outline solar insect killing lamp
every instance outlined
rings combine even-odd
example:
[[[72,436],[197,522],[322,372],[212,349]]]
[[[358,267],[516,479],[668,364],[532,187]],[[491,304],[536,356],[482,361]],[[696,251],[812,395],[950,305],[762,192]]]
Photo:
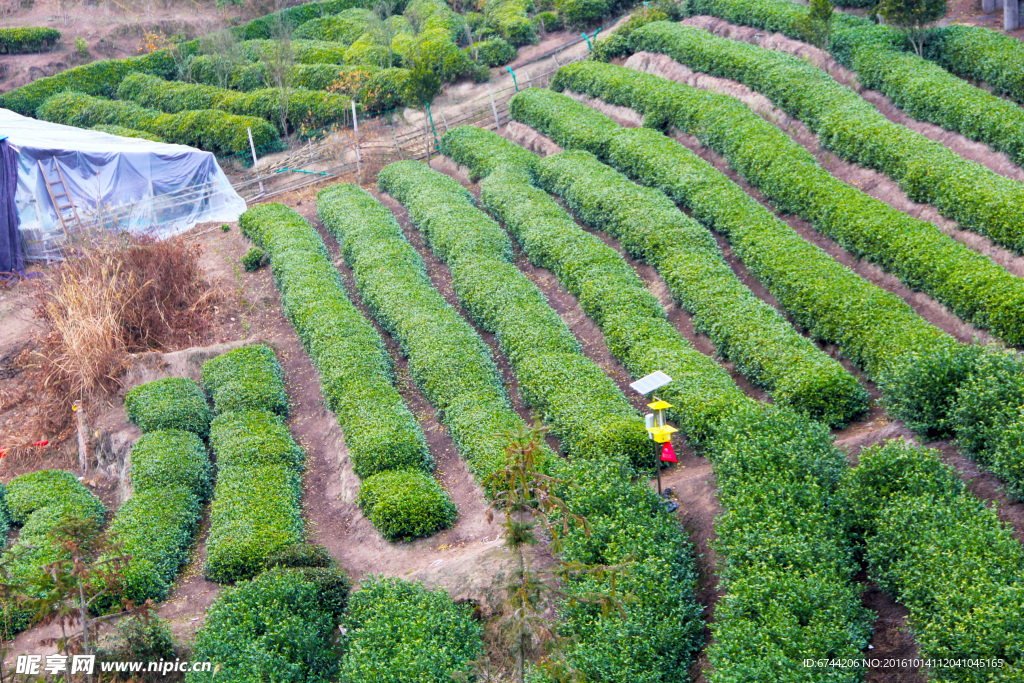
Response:
[[[657,476],[658,486],[658,496],[662,495],[661,477],[660,476],[661,462],[678,462],[671,444],[671,435],[679,430],[668,425],[666,421],[665,411],[673,405],[654,396],[652,403],[647,404],[654,412],[645,416],[646,428],[654,447],[654,464]],[[633,390],[645,396],[670,383],[673,379],[659,370],[636,381],[630,385]]]

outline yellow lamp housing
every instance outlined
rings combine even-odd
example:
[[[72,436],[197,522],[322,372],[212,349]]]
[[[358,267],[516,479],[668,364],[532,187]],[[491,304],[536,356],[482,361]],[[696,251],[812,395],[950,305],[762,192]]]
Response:
[[[650,434],[653,440],[657,443],[665,443],[671,440],[671,434],[676,432],[679,430],[670,426],[665,425],[663,426],[658,426],[652,427],[647,430]]]

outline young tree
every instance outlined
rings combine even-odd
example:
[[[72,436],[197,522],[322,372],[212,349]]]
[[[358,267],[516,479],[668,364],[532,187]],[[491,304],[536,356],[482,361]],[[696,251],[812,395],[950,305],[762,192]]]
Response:
[[[830,0],[810,0],[810,10],[808,14],[805,29],[811,42],[818,47],[827,50],[829,46],[831,30],[834,13],[834,8]]]
[[[946,0],[880,0],[876,8],[877,13],[888,23],[900,29],[904,32],[918,56],[922,56],[923,47],[924,27],[928,24],[940,19],[945,15],[947,7]]]
[[[293,28],[290,22],[279,13],[272,18],[271,37],[268,52],[264,57],[263,61],[267,68],[267,74],[269,79],[268,86],[277,89],[279,97],[279,118],[282,135],[288,134],[288,120],[292,90],[292,86],[296,60],[292,43]]]
[[[230,31],[224,30],[211,34],[200,39],[200,51],[211,58],[213,73],[217,85],[222,88],[229,88],[231,84],[231,77],[234,69],[242,61],[236,36]]]
[[[412,57],[412,70],[405,89],[404,99],[407,106],[424,112],[425,134],[429,142],[430,134],[429,126],[432,126],[432,115],[430,111],[430,106],[435,97],[440,93],[442,82],[423,55],[418,53]],[[430,144],[428,141],[427,148],[428,164],[430,160]]]

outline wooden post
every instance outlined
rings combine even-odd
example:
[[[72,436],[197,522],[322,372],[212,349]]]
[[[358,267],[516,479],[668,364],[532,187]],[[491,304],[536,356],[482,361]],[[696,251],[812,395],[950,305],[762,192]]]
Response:
[[[79,457],[79,463],[83,476],[86,474],[88,466],[88,438],[84,407],[80,401],[76,401],[73,405],[73,410],[77,416],[77,437]]]
[[[397,151],[400,158],[400,160],[404,160],[403,150],[398,142],[397,137],[394,130],[394,126],[391,129],[391,134]]]
[[[258,161],[254,145],[254,143],[250,127],[247,127],[247,131],[253,163],[253,169],[256,170],[257,176],[259,178],[259,173],[257,169]],[[259,179],[258,184],[261,194],[264,194],[264,189],[262,179]]]
[[[361,155],[359,146],[358,131],[358,121],[355,100],[350,101],[352,110],[354,134],[354,145],[356,156],[357,175],[361,172]]]
[[[497,109],[495,103],[493,95],[493,91],[490,85],[488,83],[488,90],[492,111],[495,121],[495,126],[496,130],[500,129],[500,121]]]

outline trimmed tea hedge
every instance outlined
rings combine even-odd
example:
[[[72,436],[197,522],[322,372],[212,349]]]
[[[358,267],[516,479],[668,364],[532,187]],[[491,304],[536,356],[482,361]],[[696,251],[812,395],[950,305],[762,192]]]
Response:
[[[46,52],[52,49],[61,38],[60,32],[54,28],[34,27],[14,27],[10,28],[0,28],[0,54],[13,54]]]
[[[103,60],[69,69],[53,76],[44,77],[0,95],[0,106],[27,116],[35,116],[37,108],[53,95],[64,92],[74,92],[113,98],[122,79],[128,74],[141,71],[165,78],[172,78],[176,72],[174,60],[168,51],[160,50],[149,55],[113,60]]]
[[[217,414],[229,411],[261,409],[288,416],[288,399],[280,365],[273,350],[264,344],[256,344],[239,348],[206,361],[202,367],[202,382],[205,390],[212,400]]]
[[[830,50],[838,61],[856,72],[862,86],[880,91],[911,116],[960,133],[1006,153],[1018,164],[1024,163],[1024,137],[1020,132],[1024,126],[1024,113],[1019,106],[964,82],[937,65],[908,52],[909,43],[902,33],[890,27],[876,25],[865,19],[837,14],[832,30]],[[692,14],[708,14],[732,22],[779,32],[806,41],[807,7],[784,0],[695,0],[687,5]]]
[[[450,683],[457,672],[471,677],[472,662],[483,652],[482,628],[472,619],[472,609],[466,605],[456,605],[445,591],[427,590],[422,584],[409,582],[398,578],[370,577],[362,582],[360,590],[350,596],[348,611],[342,621],[345,630],[340,680],[350,683]]]
[[[206,620],[196,636],[192,654],[195,660],[216,662],[219,666],[216,672],[189,672],[185,679],[189,683],[243,683],[270,679],[284,683],[327,683],[334,680],[338,672],[338,658],[332,645],[337,618],[332,606],[345,604],[349,583],[334,571],[321,569],[308,570],[279,568],[266,571],[256,578],[225,589],[207,612]]]
[[[210,496],[212,469],[206,447],[200,438],[193,433],[175,429],[146,432],[132,447],[130,457],[132,486],[136,492],[161,489],[178,489],[187,491],[203,502]]]
[[[206,578],[220,583],[229,583],[254,576],[264,569],[268,557],[286,547],[304,541],[304,528],[301,510],[301,480],[293,466],[275,463],[252,466],[224,466],[219,470],[211,512],[211,525],[207,544],[208,556],[204,571]]]
[[[1024,344],[1024,318],[1018,314],[1024,305],[1024,281],[939,231],[933,224],[914,219],[833,177],[816,163],[809,153],[779,130],[734,99],[615,66],[596,63],[578,63],[561,68],[552,83],[555,90],[569,89],[646,113],[648,128],[669,124],[697,136],[704,143],[725,156],[733,167],[763,192],[781,211],[794,213],[810,221],[815,228],[856,255],[870,259],[912,287],[932,295],[963,319],[990,330],[1010,344]],[[514,117],[527,100],[511,107]]]
[[[941,434],[948,405],[964,376],[970,350],[922,319],[898,296],[869,283],[808,242],[704,160],[671,139],[651,129],[623,129],[605,115],[566,96],[542,90],[528,90],[512,102],[517,116],[569,149],[580,148],[603,154],[608,162],[637,181],[656,188],[693,213],[704,225],[725,235],[746,266],[767,286],[783,308],[814,337],[839,345],[844,355],[862,368],[880,385],[889,409],[916,430]],[[488,152],[486,158],[500,158],[497,152]]]
[[[165,140],[159,136],[149,133],[117,125],[99,124],[101,125],[92,126],[92,130],[94,130],[124,137],[138,138],[156,142],[165,142]]]
[[[485,41],[476,43],[466,50],[472,54],[475,50],[481,63],[489,67],[494,67],[503,66],[511,62],[516,58],[517,52],[513,46],[501,38],[492,38]]]
[[[405,541],[432,535],[453,525],[457,515],[457,509],[447,493],[433,478],[419,470],[404,469],[380,472],[364,480],[360,489],[358,501],[364,513],[385,537],[393,541]]]
[[[68,559],[68,553],[61,545],[62,540],[51,535],[53,531],[74,520],[81,521],[85,526],[84,530],[99,533],[104,520],[104,506],[71,472],[60,470],[41,470],[15,477],[6,487],[6,503],[10,524],[22,527],[17,542],[3,554],[12,582],[29,582],[39,579],[43,566]],[[33,610],[16,602],[12,597],[1,602],[3,625],[9,637],[28,627],[34,614]],[[29,599],[41,596],[26,594]]]
[[[694,328],[708,335],[721,355],[735,362],[738,369],[754,382],[770,390],[776,403],[788,405],[836,428],[867,412],[869,394],[849,372],[800,334],[773,308],[756,297],[735,275],[722,256],[712,236],[694,220],[686,216],[661,191],[637,186],[586,151],[567,151],[541,160],[539,177],[542,187],[560,196],[586,224],[617,237],[631,254],[656,266],[680,305],[694,314]]]
[[[375,4],[369,0],[318,0],[283,9],[278,11],[250,21],[235,29],[237,34],[247,40],[272,37],[274,29],[280,22],[292,27],[300,27],[308,22],[325,16],[339,14],[351,8],[365,7],[372,8]],[[394,12],[400,12],[404,6],[404,2],[400,1],[394,7]]]
[[[382,470],[412,467],[428,472],[433,471],[433,463],[419,425],[392,384],[390,360],[379,335],[349,300],[319,234],[297,213],[279,204],[267,204],[249,210],[239,219],[243,233],[265,249],[270,256],[276,284],[282,293],[282,304],[299,337],[318,370],[326,404],[335,414],[344,433],[355,471],[362,479]]]
[[[962,660],[1002,660],[998,668],[953,668],[934,671],[936,681],[1011,681],[1024,665],[1024,634],[1018,626],[1024,609],[1024,551],[997,514],[967,491],[953,469],[941,463],[937,452],[896,441],[860,451],[860,464],[849,473],[845,488],[851,533],[864,539],[864,551],[871,576],[900,603],[908,607],[922,658]]]
[[[229,69],[222,73],[218,67],[216,56],[203,55],[195,58],[190,65],[191,79],[197,83],[247,92],[273,86],[273,79],[268,66],[260,62],[245,62],[231,64]],[[290,68],[288,76],[293,87],[310,90],[325,90],[337,84],[351,84],[350,89],[338,90],[341,94],[352,95],[374,70],[364,66],[341,66],[329,64],[295,64]]]
[[[374,317],[396,340],[409,361],[409,371],[418,388],[436,409],[439,417],[471,471],[481,483],[506,464],[505,446],[497,439],[480,437],[514,430],[525,425],[512,408],[490,351],[470,324],[432,287],[421,258],[405,239],[400,226],[390,212],[365,191],[354,185],[341,184],[322,189],[317,198],[318,216],[328,230],[338,239],[344,258],[353,271],[357,288]]]
[[[603,457],[614,452],[625,454],[640,467],[650,462],[650,446],[642,421],[612,380],[582,353],[575,337],[537,288],[511,261],[511,243],[503,228],[474,206],[472,196],[458,182],[417,162],[396,162],[384,168],[378,176],[380,188],[393,196],[407,208],[412,222],[429,239],[432,249],[449,267],[456,293],[465,311],[483,329],[495,333],[499,346],[516,373],[524,401],[536,408],[572,455],[588,458]]]
[[[128,420],[136,425],[144,432],[169,429],[178,429],[194,433],[204,439],[209,432],[210,421],[212,416],[203,391],[195,381],[186,378],[168,377],[137,386],[128,392],[125,398],[125,406]]]
[[[316,128],[349,121],[351,117],[350,99],[344,95],[295,88],[288,90],[288,102],[283,104],[281,92],[278,88],[262,88],[243,93],[213,86],[167,81],[141,72],[125,77],[118,88],[117,97],[121,100],[131,101],[142,106],[170,113],[208,109],[220,110],[243,116],[261,118],[277,126],[281,126],[282,108],[290,131],[298,130],[304,125]]]
[[[273,148],[280,145],[277,129],[265,120],[250,116],[239,116],[218,110],[204,109],[168,114],[127,102],[109,100],[78,93],[63,93],[52,97],[36,110],[36,116],[43,120],[86,128],[99,124],[120,125],[161,136],[166,142],[193,146],[220,154],[250,152],[248,129],[252,130],[254,144],[261,149]]]
[[[215,418],[211,424],[210,435],[210,445],[217,457],[218,468],[222,470],[231,467],[255,468],[265,465],[285,465],[298,472],[302,472],[305,455],[302,449],[296,444],[287,427],[279,416],[264,410],[227,411]]]
[[[319,40],[291,40],[289,62],[292,58],[296,64],[331,64],[340,65],[345,63],[345,54],[348,46],[342,43]],[[239,43],[240,53],[244,59],[251,61],[273,62],[279,51],[283,49],[279,41],[258,39],[249,40]]]
[[[517,47],[538,42],[536,29],[528,13],[534,9],[532,0],[486,0],[483,7],[486,25],[493,30],[513,47]]]
[[[371,29],[371,23],[378,17],[373,11],[359,7],[355,7],[332,15],[320,17],[306,22],[297,28],[292,35],[292,39],[304,39],[340,42],[350,46]]]
[[[1018,39],[984,27],[955,24],[930,31],[925,42],[924,56],[959,76],[985,82],[993,88],[997,94],[1004,94],[1019,103],[1024,103],[1024,44]]]
[[[912,201],[930,203],[966,229],[983,234],[1018,253],[1024,250],[1024,184],[993,172],[904,127],[894,123],[850,89],[837,83],[825,72],[797,57],[716,36],[697,28],[659,21],[631,33],[632,50],[662,53],[695,70],[738,81],[763,94],[790,115],[802,119],[812,131],[818,134],[823,145],[848,161],[880,171],[897,181]]]

